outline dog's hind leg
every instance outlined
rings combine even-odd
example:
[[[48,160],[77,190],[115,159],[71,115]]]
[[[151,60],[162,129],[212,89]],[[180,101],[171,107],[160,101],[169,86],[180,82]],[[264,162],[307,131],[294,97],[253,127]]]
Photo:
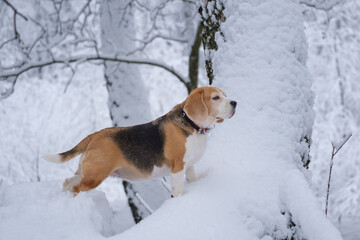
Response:
[[[76,174],[76,175],[70,178],[68,178],[64,181],[63,186],[62,192],[63,190],[63,192],[71,190],[73,187],[74,186],[80,182],[82,178],[81,174]]]
[[[82,173],[81,164],[82,159],[81,157],[80,162],[77,171],[76,171],[74,176],[70,178],[68,178],[64,181],[63,186],[62,192],[68,191],[70,191],[72,188],[74,186],[80,182],[82,177]]]
[[[79,173],[80,178],[78,178],[76,174],[73,178],[71,178],[69,182],[74,183],[78,181],[75,185],[71,186],[70,191],[76,195],[81,191],[87,191],[95,188],[99,185],[112,173],[115,168],[114,164],[114,161],[109,161],[107,154],[102,151],[93,150],[95,151],[86,152],[82,161],[80,175]],[[71,184],[67,185],[70,187]]]

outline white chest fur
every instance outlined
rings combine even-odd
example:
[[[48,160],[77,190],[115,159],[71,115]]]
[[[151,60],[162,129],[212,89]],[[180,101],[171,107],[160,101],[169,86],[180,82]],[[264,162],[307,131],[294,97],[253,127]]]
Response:
[[[194,134],[188,137],[185,145],[186,149],[185,155],[184,158],[185,166],[186,168],[191,166],[195,164],[196,162],[200,160],[203,155],[206,148],[207,140],[207,136],[206,134],[202,134],[194,133]]]
[[[194,134],[188,137],[186,142],[185,145],[186,149],[183,161],[185,162],[185,169],[192,166],[198,161],[200,160],[204,153],[206,147],[207,139],[207,135],[205,134],[200,134],[194,133]],[[153,171],[150,177],[155,177],[166,176],[170,175],[170,168],[164,165],[163,167],[159,168],[155,166]]]

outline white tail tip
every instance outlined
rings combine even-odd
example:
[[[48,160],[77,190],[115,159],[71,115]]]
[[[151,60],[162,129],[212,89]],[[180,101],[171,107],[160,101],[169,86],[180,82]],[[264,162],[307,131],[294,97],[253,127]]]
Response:
[[[63,162],[61,160],[61,158],[59,154],[54,154],[52,155],[44,155],[43,158],[51,162],[59,163]]]

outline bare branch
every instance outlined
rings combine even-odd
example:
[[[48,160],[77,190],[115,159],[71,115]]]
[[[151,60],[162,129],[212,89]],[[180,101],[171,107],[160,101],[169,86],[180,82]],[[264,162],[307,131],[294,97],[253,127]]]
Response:
[[[11,4],[6,0],[3,0],[5,3],[6,4],[10,7],[11,7],[15,14],[17,14],[23,18],[23,19],[27,21],[28,20],[26,16],[25,16],[20,12]]]
[[[126,63],[133,64],[141,64],[155,66],[164,69],[174,75],[178,80],[184,84],[187,89],[191,88],[190,87],[190,82],[187,77],[184,77],[170,66],[166,64],[161,62],[148,59],[132,58],[125,58],[109,56],[88,55],[84,56],[79,56],[67,59],[68,58],[56,58],[48,60],[26,64],[19,68],[11,71],[2,71],[0,75],[0,79],[6,79],[10,77],[14,77],[18,78],[22,74],[32,69],[38,68],[42,68],[46,66],[57,64],[67,64],[76,62],[95,61],[109,61]]]
[[[332,154],[330,162],[329,176],[328,179],[327,193],[326,198],[325,214],[327,217],[328,208],[328,204],[330,189],[330,183],[332,174],[332,170],[334,162],[334,157],[338,152],[350,138],[352,135],[352,133],[351,133],[347,135],[346,135],[344,140],[338,146],[332,142]]]
[[[11,84],[11,87],[7,90],[3,91],[5,92],[0,92],[0,100],[3,99],[7,98],[8,97],[12,94],[13,94],[15,87],[15,85],[17,81],[18,77],[15,77]]]
[[[29,19],[26,17],[21,13],[11,4],[6,0],[3,0],[5,4],[6,4],[12,9],[14,13],[13,17],[14,31],[15,38],[16,40],[19,36],[19,33],[17,32],[16,17],[18,15],[22,17],[23,19],[27,21]]]
[[[57,32],[59,27],[60,30],[60,34],[62,34],[62,22],[60,17],[60,13],[62,8],[62,5],[63,1],[57,2],[54,0],[53,1],[53,5],[56,12],[56,16],[57,20],[56,23],[58,26],[56,29]]]
[[[171,187],[167,182],[166,178],[164,176],[163,179],[161,181],[162,184],[166,190],[170,193],[171,191]]]
[[[306,5],[304,6],[310,7],[315,9],[320,10],[327,12],[331,10],[337,5],[341,2],[337,2],[334,4],[326,7],[322,6],[312,3],[309,2],[305,0],[301,0],[300,3],[301,4]]]
[[[76,72],[74,68],[69,64],[67,64],[70,69],[71,69],[72,73],[68,81],[65,86],[64,92],[63,93],[65,94],[74,77]]]
[[[72,22],[71,27],[70,29],[72,30],[74,26],[75,22],[77,22],[79,19],[81,15],[86,9],[87,8],[88,8],[92,0],[88,0],[80,10],[76,16],[71,20],[70,21]]]
[[[133,38],[133,40],[146,44],[148,44],[155,40],[155,39],[160,38],[164,39],[165,40],[173,41],[183,43],[187,43],[188,40],[185,38],[177,38],[173,36],[160,34],[157,34],[153,36],[152,37],[145,40]]]
[[[28,58],[29,57],[33,49],[40,39],[43,38],[43,37],[46,33],[46,31],[43,31],[35,40],[27,53]]]
[[[145,201],[140,195],[137,191],[135,194],[135,195],[139,201],[145,208],[151,215],[154,211]]]
[[[187,43],[188,40],[184,38],[176,38],[176,37],[159,34],[153,36],[152,37],[145,40],[133,38],[129,37],[133,40],[142,43],[142,46],[135,49],[127,53],[126,56],[129,56],[137,52],[142,51],[147,47],[147,45],[154,41],[156,39],[160,38],[165,40],[178,42],[181,43]]]
[[[332,147],[336,149],[335,153],[333,153],[334,157],[337,153],[345,144],[352,136],[352,133],[348,133],[350,134],[346,135],[341,144],[337,146],[332,141]]]
[[[0,45],[0,50],[2,48],[8,43],[12,41],[18,39],[15,37],[12,38],[7,40]]]

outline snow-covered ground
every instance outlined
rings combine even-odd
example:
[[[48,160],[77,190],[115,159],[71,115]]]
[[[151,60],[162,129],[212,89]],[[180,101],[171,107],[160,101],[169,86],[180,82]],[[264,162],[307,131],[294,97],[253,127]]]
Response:
[[[0,214],[1,218],[0,225],[1,239],[5,239],[9,240],[14,239],[83,239],[100,239],[120,232],[128,228],[132,225],[128,218],[130,214],[128,207],[122,207],[121,210],[115,211],[116,207],[110,205],[103,191],[94,191],[86,193],[81,193],[76,199],[67,194],[61,192],[61,184],[59,181],[55,182],[45,181],[47,182],[17,184],[10,186],[2,185],[1,192],[1,201]],[[121,197],[116,200],[121,202]],[[127,200],[122,202],[127,205]]]
[[[19,81],[15,94],[0,103],[0,152],[2,156],[0,160],[0,239],[106,239],[179,239],[286,239],[294,235],[298,238],[320,240],[343,239],[332,223],[325,218],[320,205],[309,187],[310,173],[302,167],[300,153],[306,151],[306,146],[298,141],[310,130],[313,118],[310,106],[313,100],[310,77],[305,66],[306,54],[306,45],[301,16],[301,7],[294,1],[285,0],[253,1],[228,1],[226,3],[226,21],[223,26],[226,42],[219,37],[219,49],[214,58],[216,84],[225,90],[229,97],[239,102],[236,115],[218,126],[211,133],[206,154],[196,166],[199,181],[185,184],[185,194],[175,199],[168,198],[153,214],[134,226],[121,183],[116,179],[109,179],[96,190],[80,194],[75,198],[61,191],[61,184],[64,178],[72,174],[77,165],[77,159],[62,165],[47,163],[40,158],[42,154],[67,150],[89,133],[111,125],[107,110],[107,94],[104,86],[102,70],[91,66],[76,75],[66,94],[62,94],[68,77],[51,83],[32,78]],[[183,100],[186,93],[180,84],[167,80],[171,77],[162,71],[155,72],[150,67],[142,70],[141,75],[151,75],[145,82],[150,92],[151,111],[155,117],[169,110],[171,106]],[[344,218],[341,226],[335,226],[344,231],[344,239],[357,239],[354,233],[358,223]],[[163,79],[153,84],[154,78]],[[19,101],[24,103],[19,107]]]

